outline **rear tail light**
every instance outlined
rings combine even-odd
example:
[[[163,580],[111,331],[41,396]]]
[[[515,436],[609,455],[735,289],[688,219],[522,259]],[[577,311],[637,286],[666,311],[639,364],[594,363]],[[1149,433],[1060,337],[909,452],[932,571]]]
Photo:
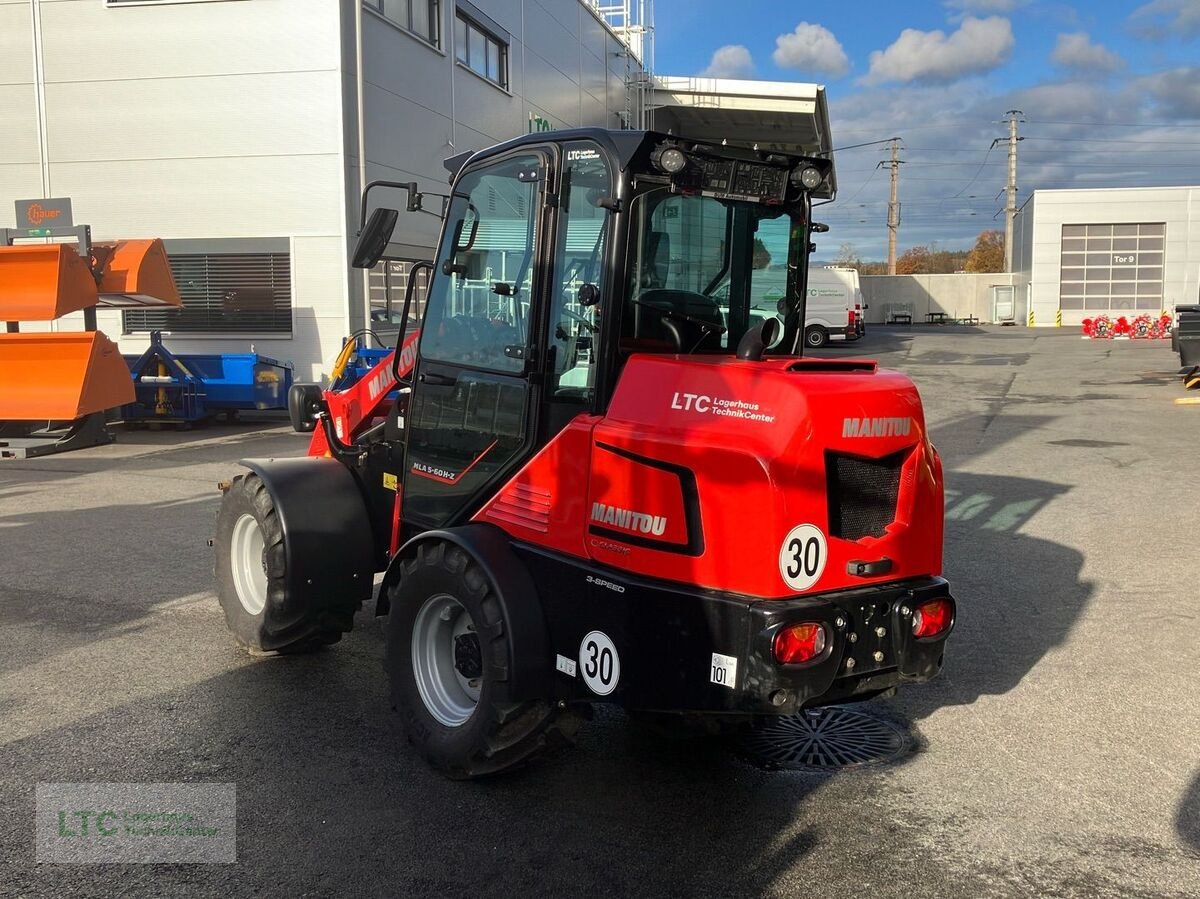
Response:
[[[938,598],[926,602],[916,607],[914,611],[912,624],[914,636],[920,638],[937,636],[949,628],[953,619],[953,607],[951,601],[946,598]]]
[[[852,310],[848,312],[849,317],[848,320],[850,325],[854,325],[856,321],[857,312]]]
[[[826,630],[822,624],[810,622],[785,627],[776,633],[773,643],[774,656],[780,664],[798,664],[810,661],[822,655],[827,647]]]

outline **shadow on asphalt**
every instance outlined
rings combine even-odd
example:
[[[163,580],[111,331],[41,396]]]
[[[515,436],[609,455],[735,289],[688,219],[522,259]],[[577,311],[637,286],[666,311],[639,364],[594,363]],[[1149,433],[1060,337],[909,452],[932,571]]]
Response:
[[[1176,830],[1181,841],[1194,853],[1200,853],[1200,770],[1198,770],[1190,786],[1185,792],[1181,799],[1176,819]]]
[[[246,663],[228,639],[226,651],[242,665],[219,677],[121,707],[5,747],[48,782],[98,779],[119,770],[123,781],[235,781],[238,791],[239,863],[231,868],[157,868],[152,872],[105,866],[96,872],[123,882],[233,890],[319,894],[562,895],[603,884],[610,895],[766,895],[803,869],[805,855],[816,846],[846,839],[844,816],[853,821],[857,809],[805,807],[830,781],[859,777],[861,786],[841,789],[865,800],[883,786],[866,771],[823,775],[760,771],[734,757],[722,743],[666,741],[629,726],[620,712],[601,708],[573,753],[491,781],[467,784],[444,781],[408,749],[392,718],[382,666],[384,629],[368,605],[343,643],[309,657],[262,658]],[[1065,640],[1093,589],[1078,579],[1082,558],[1075,550],[1018,533],[1023,522],[1064,491],[1059,485],[1028,479],[951,473],[946,538],[948,575],[961,604],[944,676],[876,709],[912,728],[937,709],[1007,692],[1051,649]],[[15,891],[75,890],[79,874],[70,867],[44,866],[16,873]],[[178,578],[177,594],[208,589],[209,555],[201,548]],[[910,848],[906,829],[886,845],[847,846],[866,866]],[[113,509],[73,513],[68,533],[83,535],[111,519]],[[123,611],[112,608],[69,636],[86,643],[95,630],[119,625]],[[34,599],[46,626],[63,627],[64,606]],[[138,564],[127,565],[131,592],[154,588]],[[30,790],[0,820],[29,821]],[[47,519],[47,533],[63,525]]]

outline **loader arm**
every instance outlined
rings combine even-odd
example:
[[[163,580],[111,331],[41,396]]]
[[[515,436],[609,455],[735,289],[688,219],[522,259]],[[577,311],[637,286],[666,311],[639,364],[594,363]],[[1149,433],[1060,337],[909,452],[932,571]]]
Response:
[[[411,374],[415,360],[420,331],[415,330],[406,336],[400,349],[399,363],[393,367],[396,352],[387,354],[363,377],[350,386],[340,391],[325,390],[324,397],[336,436],[345,443],[352,444],[374,420],[386,416],[388,412],[387,399],[398,384],[397,377],[406,378]],[[326,456],[330,449],[323,427],[314,429],[308,452],[308,456]]]

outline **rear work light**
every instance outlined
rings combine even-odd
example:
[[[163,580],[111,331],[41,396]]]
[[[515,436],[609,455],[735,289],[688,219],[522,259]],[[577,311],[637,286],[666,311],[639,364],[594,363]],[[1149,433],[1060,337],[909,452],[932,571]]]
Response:
[[[918,638],[932,637],[941,634],[949,628],[953,619],[953,608],[950,600],[946,598],[938,598],[926,602],[916,607],[913,614],[912,624],[914,636]]]
[[[773,641],[773,650],[776,660],[781,664],[799,664],[808,662],[822,655],[827,647],[826,629],[819,623],[806,622],[785,627],[777,632]]]

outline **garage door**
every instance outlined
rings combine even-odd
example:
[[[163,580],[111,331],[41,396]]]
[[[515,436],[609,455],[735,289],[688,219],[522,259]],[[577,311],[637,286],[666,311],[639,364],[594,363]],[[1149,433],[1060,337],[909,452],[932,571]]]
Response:
[[[1074,224],[1062,226],[1060,281],[1060,308],[1064,310],[1081,310],[1091,313],[1111,312],[1118,315],[1141,311],[1151,312],[1163,309],[1163,281],[1164,223]]]

